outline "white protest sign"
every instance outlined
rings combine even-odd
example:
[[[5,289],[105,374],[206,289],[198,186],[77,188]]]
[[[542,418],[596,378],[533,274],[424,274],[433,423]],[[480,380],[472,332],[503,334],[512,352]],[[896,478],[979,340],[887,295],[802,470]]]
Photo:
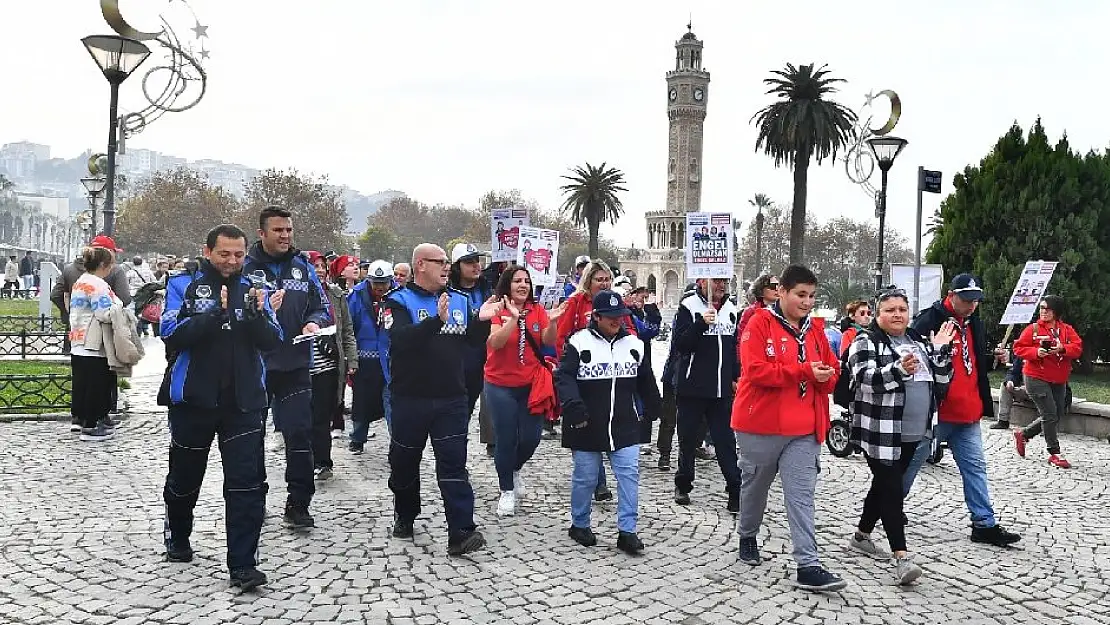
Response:
[[[943,271],[943,265],[935,264],[922,264],[920,274],[920,302],[916,310],[922,310],[930,306],[934,302],[941,299],[944,286]],[[914,264],[891,264],[890,271],[891,284],[898,287],[906,292],[910,310],[915,310],[913,296]],[[841,315],[844,311],[838,311]]]
[[[688,279],[713,278],[733,278],[734,268],[734,257],[731,213],[686,213],[686,262]]]
[[[556,268],[559,243],[559,231],[528,227],[521,227],[519,234],[519,246],[517,250],[516,263],[528,269],[534,286],[550,287],[555,285],[559,276]]]
[[[1029,323],[1037,312],[1037,306],[1043,297],[1058,263],[1054,261],[1028,261],[1024,267],[1005,310],[1000,320],[1000,325],[1020,324]]]
[[[518,256],[517,250],[519,241],[520,229],[531,225],[527,208],[504,208],[491,210],[491,258],[493,262],[500,262],[505,261],[512,262],[517,260]]]
[[[559,275],[553,286],[545,287],[540,295],[539,304],[546,309],[550,310],[557,307],[563,297],[564,288],[567,278],[565,275]]]

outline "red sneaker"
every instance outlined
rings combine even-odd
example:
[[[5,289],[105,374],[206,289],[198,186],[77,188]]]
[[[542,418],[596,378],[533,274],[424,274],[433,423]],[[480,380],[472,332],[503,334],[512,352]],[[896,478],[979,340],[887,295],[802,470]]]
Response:
[[[1051,464],[1059,468],[1066,469],[1070,469],[1071,467],[1070,463],[1066,459],[1061,456],[1057,454],[1053,454],[1049,456],[1048,461]]]
[[[1022,429],[1018,428],[1013,431],[1017,454],[1024,459],[1026,455],[1026,438]]]

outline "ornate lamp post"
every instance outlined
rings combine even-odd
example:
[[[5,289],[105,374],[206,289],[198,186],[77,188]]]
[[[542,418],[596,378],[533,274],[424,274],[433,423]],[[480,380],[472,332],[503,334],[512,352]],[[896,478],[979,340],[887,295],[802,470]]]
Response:
[[[95,224],[96,220],[96,213],[98,197],[104,190],[108,180],[102,176],[89,176],[81,179],[82,184],[85,188],[87,192],[89,201],[90,223]]]
[[[876,292],[882,288],[882,272],[885,260],[885,221],[887,205],[888,172],[897,157],[907,144],[907,140],[894,136],[883,135],[870,138],[867,141],[881,171],[881,187],[878,199],[878,254],[875,268]]]
[[[119,87],[150,54],[150,48],[138,41],[115,35],[87,36],[82,42],[110,84],[111,89],[110,106],[110,123],[108,147],[107,181],[104,208],[104,230],[110,237],[113,233],[115,212],[114,199],[115,170],[116,166]]]

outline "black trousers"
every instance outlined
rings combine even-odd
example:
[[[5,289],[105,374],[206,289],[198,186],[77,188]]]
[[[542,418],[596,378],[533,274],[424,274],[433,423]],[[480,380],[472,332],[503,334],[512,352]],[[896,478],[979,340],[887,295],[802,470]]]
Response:
[[[311,397],[311,377],[307,367],[291,371],[271,371],[267,373],[266,385],[270,398],[270,404],[275,426],[282,434],[285,445],[286,467],[285,477],[289,500],[304,505],[309,504],[315,491],[313,470],[314,466],[311,440],[312,420]]]
[[[672,451],[677,422],[677,402],[674,387],[664,383],[662,393],[662,409],[657,441],[657,447],[661,455],[670,456]]]
[[[71,415],[85,428],[94,428],[100,420],[107,418],[110,409],[114,407],[113,399],[116,388],[116,374],[109,369],[107,358],[71,355],[72,384],[71,391]]]
[[[740,488],[740,473],[735,445],[730,423],[731,419],[732,396],[728,395],[720,398],[677,397],[678,411],[679,462],[675,477],[676,488],[685,493],[692,491],[695,474],[695,450],[704,443],[706,428],[713,436],[714,440],[726,442],[715,447],[717,461],[726,483],[726,490],[730,493],[738,493]]]
[[[892,552],[906,550],[903,516],[903,477],[913,458],[920,441],[902,444],[899,460],[887,463],[865,456],[873,477],[870,489],[865,499],[863,511],[857,529],[864,534],[870,534],[881,519]]]
[[[265,472],[263,446],[265,410],[244,413],[235,408],[200,409],[183,405],[169,407],[169,423],[171,438],[168,473],[163,494],[165,505],[165,539],[167,546],[188,540],[192,533],[195,508],[207,466],[210,447],[214,438],[218,437],[224,475],[225,520],[227,539],[227,563],[230,570],[255,566],[260,534],[265,514],[265,500],[268,489]]]
[[[331,439],[330,432],[338,398],[338,369],[332,369],[311,376],[312,388],[311,400],[312,420],[312,436],[311,441],[313,458],[315,467],[324,467],[331,468],[333,464],[331,454]]]

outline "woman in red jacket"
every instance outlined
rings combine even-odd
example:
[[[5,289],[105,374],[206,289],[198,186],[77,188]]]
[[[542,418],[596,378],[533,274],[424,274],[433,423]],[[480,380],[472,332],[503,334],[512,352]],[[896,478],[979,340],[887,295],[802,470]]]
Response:
[[[1067,383],[1071,373],[1071,363],[1082,355],[1082,340],[1073,328],[1062,320],[1065,304],[1060,296],[1050,295],[1045,297],[1039,305],[1039,319],[1024,330],[1014,345],[1014,354],[1024,360],[1023,371],[1027,392],[1038,410],[1038,419],[1025,428],[1014,429],[1014,435],[1017,452],[1024,459],[1027,441],[1043,432],[1049,456],[1048,463],[1066,469],[1072,467],[1061,453],[1057,429],[1060,420],[1067,409],[1066,400]]]
[[[819,469],[820,448],[829,425],[829,397],[837,383],[839,360],[825,337],[823,320],[811,316],[817,285],[816,276],[806,267],[791,265],[780,276],[780,299],[770,307],[757,311],[740,337],[743,366],[731,419],[740,456],[741,498],[739,519],[740,561],[753,566],[763,563],[756,541],[765,510],[768,492],[776,475],[780,475],[797,569],[797,586],[814,592],[844,589],[846,582],[820,566],[815,535],[815,491]]]
[[[849,323],[848,327],[843,330],[843,334],[841,340],[841,355],[846,354],[850,345],[851,345],[858,333],[868,327],[872,321],[872,316],[869,302],[862,300],[857,300],[849,303],[846,307],[847,319]]]

